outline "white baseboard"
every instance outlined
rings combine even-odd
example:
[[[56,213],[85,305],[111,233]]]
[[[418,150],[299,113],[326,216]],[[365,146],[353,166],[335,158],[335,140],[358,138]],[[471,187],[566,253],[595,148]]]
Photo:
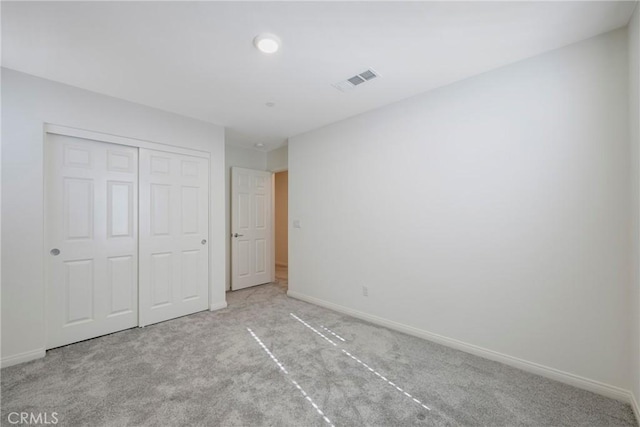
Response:
[[[209,311],[214,311],[226,308],[228,306],[226,301],[222,301],[224,302],[212,303],[210,305]]]
[[[488,359],[503,363],[510,366],[564,383],[634,405],[632,395],[630,391],[573,374],[501,353],[440,335],[359,311],[290,290],[286,294],[291,297],[355,317],[382,326],[469,353]],[[637,411],[637,402],[634,410]]]
[[[0,366],[3,368],[26,362],[45,357],[46,352],[44,348],[38,349],[26,352],[11,356],[5,357],[0,360]]]

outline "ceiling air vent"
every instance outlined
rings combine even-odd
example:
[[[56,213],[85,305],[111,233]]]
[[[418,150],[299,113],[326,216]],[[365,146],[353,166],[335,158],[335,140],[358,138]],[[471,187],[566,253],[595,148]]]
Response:
[[[345,92],[353,89],[357,86],[379,77],[378,73],[372,69],[368,69],[368,70],[333,85],[335,87],[339,90]]]
[[[366,80],[361,77],[360,76],[359,74],[348,79],[348,83],[349,82],[355,86],[365,82]]]

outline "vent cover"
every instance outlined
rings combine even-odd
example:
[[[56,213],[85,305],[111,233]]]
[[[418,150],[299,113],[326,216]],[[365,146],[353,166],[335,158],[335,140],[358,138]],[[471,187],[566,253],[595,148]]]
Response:
[[[356,75],[345,80],[334,84],[333,86],[339,90],[345,92],[353,89],[359,85],[367,82],[380,76],[379,74],[371,68],[361,73]]]
[[[359,76],[361,75],[356,75],[356,76],[349,78],[348,81],[355,86],[365,82],[366,80],[361,77]]]

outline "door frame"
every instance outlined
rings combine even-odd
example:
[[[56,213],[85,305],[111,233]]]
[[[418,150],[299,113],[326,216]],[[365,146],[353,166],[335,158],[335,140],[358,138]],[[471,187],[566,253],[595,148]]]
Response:
[[[65,136],[138,148],[142,148],[203,158],[209,163],[208,186],[208,221],[209,227],[207,239],[211,243],[212,222],[211,207],[211,156],[208,152],[174,146],[166,144],[92,131],[48,123],[44,123],[43,134],[43,190],[43,241],[43,280],[44,288],[43,311],[45,318],[48,314],[48,293],[50,282],[48,260],[50,245],[48,241],[49,234],[47,216],[48,209],[47,202],[46,185],[44,181],[48,176],[47,163],[49,134]],[[213,290],[212,270],[214,262],[212,258],[214,252],[209,249],[208,288],[208,306],[211,311],[222,307],[212,305],[211,297]],[[47,322],[45,322],[45,342],[48,335],[48,329]],[[139,268],[138,270],[138,302],[139,300]],[[138,327],[140,324],[140,314],[138,310]]]

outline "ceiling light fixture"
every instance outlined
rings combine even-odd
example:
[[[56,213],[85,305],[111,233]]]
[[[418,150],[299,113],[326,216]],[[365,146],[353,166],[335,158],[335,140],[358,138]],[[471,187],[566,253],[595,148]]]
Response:
[[[264,53],[272,54],[278,51],[281,43],[280,39],[276,35],[269,33],[264,33],[255,37],[253,41],[255,47]]]
[[[255,146],[256,148],[260,148],[264,147],[264,144],[262,143],[256,143]]]

